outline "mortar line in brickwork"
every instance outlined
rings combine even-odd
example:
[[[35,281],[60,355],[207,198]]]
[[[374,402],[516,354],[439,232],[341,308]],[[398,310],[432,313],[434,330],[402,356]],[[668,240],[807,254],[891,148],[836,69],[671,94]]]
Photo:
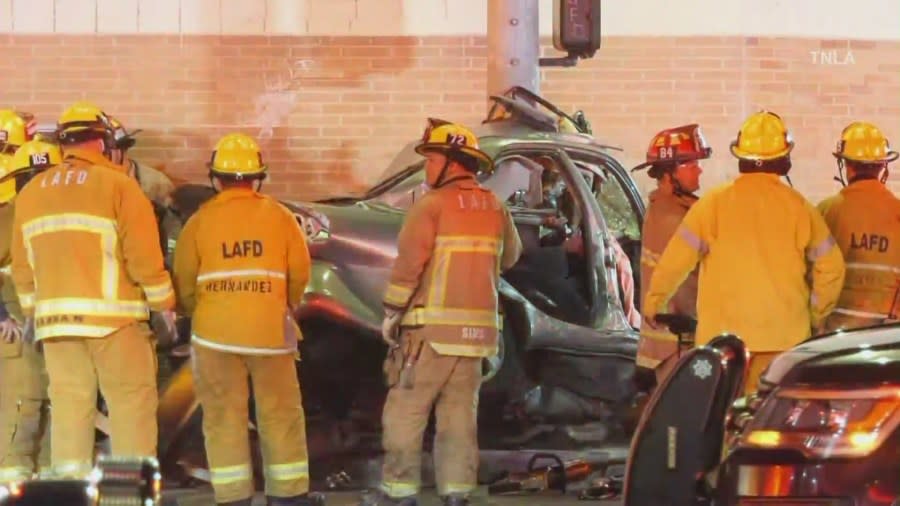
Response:
[[[746,35],[741,38],[741,107],[741,118],[745,118],[747,115],[747,106],[748,108],[746,91],[747,85],[747,49],[748,41]]]

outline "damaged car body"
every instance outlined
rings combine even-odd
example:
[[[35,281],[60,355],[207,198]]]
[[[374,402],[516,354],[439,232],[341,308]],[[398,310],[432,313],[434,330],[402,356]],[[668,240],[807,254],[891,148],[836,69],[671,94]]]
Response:
[[[508,204],[525,249],[519,262],[501,277],[500,296],[504,318],[499,354],[485,361],[479,408],[479,439],[482,450],[508,452],[531,448],[567,452],[597,448],[616,440],[627,448],[629,410],[636,393],[633,378],[638,332],[627,323],[610,241],[617,240],[629,256],[635,277],[639,274],[640,232],[645,208],[635,184],[621,164],[590,134],[583,117],[572,118],[536,96],[517,94],[515,89],[503,97],[493,97],[496,107],[475,131],[482,149],[495,158],[496,171],[478,178]],[[381,370],[386,348],[381,340],[382,298],[396,253],[396,240],[406,212],[425,190],[423,160],[410,143],[396,156],[377,184],[361,194],[335,197],[312,202],[285,202],[307,235],[313,270],[303,301],[295,314],[304,334],[298,361],[311,460],[379,454],[381,411],[386,390]],[[199,408],[193,393],[187,344],[167,356],[169,375],[160,386],[160,461],[170,470],[188,467],[187,447],[203,451],[198,422]],[[213,192],[207,187],[187,185],[179,189],[175,204],[184,220]],[[189,336],[189,320],[182,320],[182,337]]]

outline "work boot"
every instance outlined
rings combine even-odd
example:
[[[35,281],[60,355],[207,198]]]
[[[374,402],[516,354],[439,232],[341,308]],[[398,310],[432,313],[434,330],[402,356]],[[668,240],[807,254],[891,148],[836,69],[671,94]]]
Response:
[[[418,506],[417,497],[415,496],[411,496],[400,498],[393,498],[386,495],[383,491],[377,490],[364,493],[358,506]]]
[[[469,506],[469,500],[467,496],[455,494],[451,494],[442,498],[444,506]]]
[[[224,503],[217,503],[217,506],[252,506],[252,498],[248,498],[236,501],[232,501]]]
[[[290,497],[282,497],[266,496],[267,502],[267,506],[325,506],[325,496],[319,493],[309,493]]]

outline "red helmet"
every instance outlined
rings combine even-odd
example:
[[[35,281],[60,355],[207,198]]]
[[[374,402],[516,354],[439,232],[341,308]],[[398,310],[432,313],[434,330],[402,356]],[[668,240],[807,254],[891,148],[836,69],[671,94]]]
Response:
[[[650,167],[647,174],[654,178],[659,178],[668,170],[674,168],[677,164],[689,161],[709,158],[712,152],[698,124],[690,124],[663,130],[656,134],[651,141],[647,149],[646,162],[633,168],[632,172]]]

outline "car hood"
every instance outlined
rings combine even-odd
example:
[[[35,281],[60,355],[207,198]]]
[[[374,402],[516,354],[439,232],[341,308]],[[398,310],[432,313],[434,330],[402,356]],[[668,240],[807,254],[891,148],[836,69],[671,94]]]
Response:
[[[360,201],[347,204],[332,204],[297,202],[288,202],[287,205],[294,211],[304,217],[318,220],[328,233],[328,240],[320,243],[313,241],[310,245],[310,251],[313,258],[321,257],[332,258],[354,252],[358,255],[363,255],[367,261],[378,264],[386,262],[391,263],[396,256],[397,246],[397,238],[405,216],[405,211],[375,202]]]
[[[809,340],[779,355],[771,364],[761,380],[768,384],[784,386],[801,385],[837,385],[844,388],[854,385],[875,385],[889,383],[900,383],[900,324],[887,325],[830,334]]]

